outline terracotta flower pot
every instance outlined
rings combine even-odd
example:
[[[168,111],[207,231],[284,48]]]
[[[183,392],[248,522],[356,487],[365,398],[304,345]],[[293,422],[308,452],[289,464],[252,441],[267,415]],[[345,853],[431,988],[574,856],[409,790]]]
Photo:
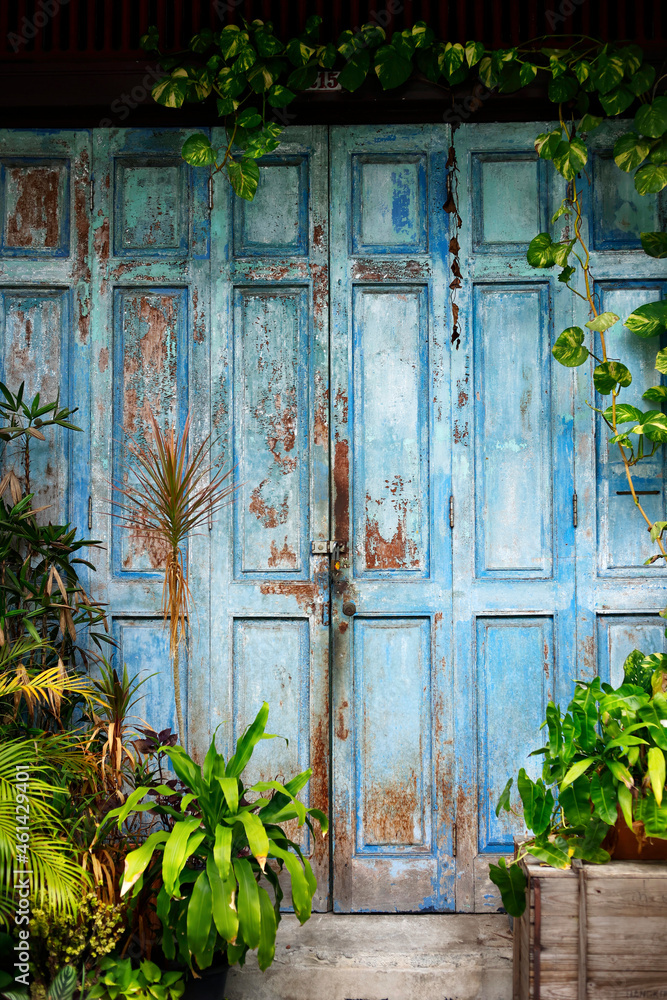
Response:
[[[658,838],[647,838],[644,833],[644,827],[642,823],[633,823],[633,829],[629,828],[622,813],[619,808],[618,816],[615,826],[610,829],[601,846],[608,851],[613,859],[631,861],[642,860],[651,861],[656,860],[663,861],[667,860],[667,840]]]

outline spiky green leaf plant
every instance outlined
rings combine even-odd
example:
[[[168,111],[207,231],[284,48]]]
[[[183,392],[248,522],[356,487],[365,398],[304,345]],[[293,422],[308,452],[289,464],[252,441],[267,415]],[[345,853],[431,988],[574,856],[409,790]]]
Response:
[[[177,717],[180,735],[184,739],[184,724],[180,692],[179,667],[179,651],[189,617],[191,596],[184,548],[189,535],[203,526],[225,505],[232,502],[235,486],[227,481],[232,470],[224,471],[210,462],[211,439],[209,434],[191,453],[189,443],[191,420],[189,413],[180,436],[172,425],[165,433],[151,411],[150,424],[152,443],[142,449],[133,441],[128,445],[133,459],[133,477],[127,485],[113,484],[121,500],[113,502],[115,516],[137,536],[142,536],[163,544],[165,553],[162,611],[165,623],[169,622],[169,636]]]

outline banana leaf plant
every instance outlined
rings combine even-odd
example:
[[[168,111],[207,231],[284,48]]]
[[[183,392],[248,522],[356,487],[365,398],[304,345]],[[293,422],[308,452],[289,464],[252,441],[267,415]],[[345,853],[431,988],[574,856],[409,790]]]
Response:
[[[513,916],[521,916],[526,906],[526,880],[519,862],[528,854],[553,867],[567,869],[574,858],[597,864],[611,860],[603,844],[610,830],[622,816],[641,846],[647,838],[667,839],[667,797],[665,793],[667,742],[667,654],[645,654],[635,649],[625,661],[623,684],[616,689],[596,677],[592,682],[577,681],[574,696],[565,714],[555,704],[549,702],[543,727],[548,731],[548,743],[530,755],[543,757],[542,777],[534,782],[522,767],[516,779],[526,826],[532,832],[508,866],[505,858],[490,866],[490,878],[500,890],[504,908]],[[514,779],[510,777],[501,795],[495,812],[511,811],[510,795]]]
[[[153,886],[157,895],[157,912],[163,928],[162,949],[166,958],[184,964],[194,973],[207,968],[223,953],[230,965],[244,962],[248,949],[258,949],[258,963],[264,971],[273,961],[282,893],[278,874],[285,868],[290,878],[293,910],[302,925],[309,917],[317,884],[310,863],[298,846],[288,838],[281,824],[296,819],[300,828],[305,823],[315,836],[311,817],[318,822],[324,836],[328,827],[327,817],[319,810],[305,807],[296,797],[312,775],[310,768],[283,785],[275,781],[262,781],[246,788],[242,775],[259,740],[276,738],[265,733],[269,709],[267,702],[238,741],[234,753],[226,763],[213,740],[201,767],[180,746],[164,749],[183,788],[175,791],[172,784],[137,788],[122,806],[109,814],[121,827],[132,811],[149,811],[162,817],[166,828],[152,833],[141,846],[127,855],[120,892],[136,896],[143,886]]]

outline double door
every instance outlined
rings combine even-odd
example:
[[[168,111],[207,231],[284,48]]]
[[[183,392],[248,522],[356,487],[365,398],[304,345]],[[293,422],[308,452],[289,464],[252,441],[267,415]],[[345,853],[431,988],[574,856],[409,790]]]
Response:
[[[539,126],[461,126],[452,139],[448,125],[424,126],[290,129],[278,152],[264,161],[255,202],[234,200],[224,179],[188,167],[178,155],[186,132],[146,130],[1,134],[4,219],[1,267],[5,381],[25,378],[28,392],[60,379],[61,398],[81,408],[83,435],[42,455],[45,489],[82,530],[104,541],[90,585],[108,604],[119,663],[148,677],[138,712],[157,728],[175,724],[167,640],[160,614],[161,551],[108,518],[111,484],[129,476],[127,441],[147,442],[150,411],[166,424],[192,415],[195,441],[211,433],[215,459],[235,472],[238,499],[189,542],[188,561],[194,608],[180,680],[190,749],[202,755],[213,732],[228,749],[265,699],[271,706],[269,729],[290,739],[260,745],[254,774],[279,779],[311,766],[310,803],[330,812],[331,837],[302,841],[317,868],[319,909],[392,912],[496,909],[498,901],[486,877],[491,856],[510,850],[516,820],[495,818],[497,794],[536,745],[547,699],[568,702],[573,678],[595,673],[617,680],[625,653],[636,645],[662,649],[662,570],[642,568],[643,550],[625,541],[622,485],[585,400],[590,372],[563,370],[550,356],[555,334],[584,319],[554,275],[528,268],[524,249],[534,233],[547,230],[564,191],[531,146]],[[595,152],[586,221],[604,307],[627,315],[634,303],[661,296],[666,268],[639,252],[638,232],[659,227],[653,207],[617,182],[608,134]],[[646,471],[651,503],[662,504],[663,468],[657,461]],[[622,349],[654,384],[642,344],[629,336]],[[443,205],[452,189],[462,224],[457,234]]]

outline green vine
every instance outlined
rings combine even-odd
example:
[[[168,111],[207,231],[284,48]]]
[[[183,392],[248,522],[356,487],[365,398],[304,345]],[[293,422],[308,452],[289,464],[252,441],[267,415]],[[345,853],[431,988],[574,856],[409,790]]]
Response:
[[[350,93],[355,91],[372,75],[386,91],[402,86],[417,72],[449,92],[454,87],[478,79],[486,89],[512,94],[540,78],[548,83],[548,98],[584,118],[568,139],[559,138],[553,161],[563,175],[586,164],[585,145],[578,135],[602,121],[595,111],[611,117],[622,113],[638,100],[639,133],[629,133],[618,153],[624,170],[639,167],[635,181],[641,194],[658,191],[667,184],[667,144],[650,141],[664,134],[657,130],[667,98],[652,99],[660,82],[638,45],[613,45],[580,35],[568,48],[553,47],[559,36],[539,38],[509,49],[490,51],[480,42],[454,43],[441,41],[424,21],[388,37],[382,27],[372,24],[343,32],[336,43],[319,41],[321,17],[310,16],[303,33],[284,44],[273,32],[272,23],[258,20],[225,26],[220,32],[206,29],[192,38],[187,50],[167,56],[160,54],[158,29],[152,26],[140,42],[145,50],[159,53],[165,76],[153,87],[153,98],[164,107],[178,108],[187,102],[215,101],[217,114],[223,121],[228,141],[216,150],[202,132],[189,136],[183,147],[183,157],[192,165],[226,171],[236,194],[252,201],[260,178],[256,160],[279,147],[284,109],[314,84],[321,69],[339,71],[338,84]]]

